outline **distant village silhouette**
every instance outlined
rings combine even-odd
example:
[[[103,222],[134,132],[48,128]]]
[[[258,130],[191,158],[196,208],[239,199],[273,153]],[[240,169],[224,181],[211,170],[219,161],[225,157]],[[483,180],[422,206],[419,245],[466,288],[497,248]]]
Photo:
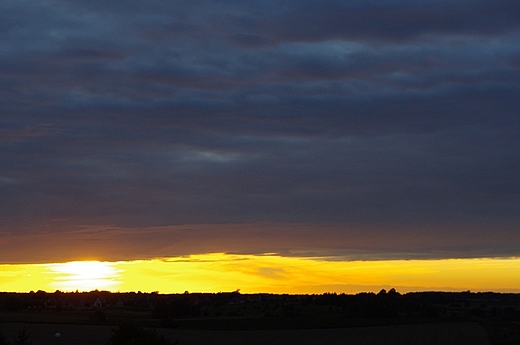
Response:
[[[105,335],[110,344],[158,344],[169,345],[177,343],[172,334],[181,336],[189,331],[219,332],[215,336],[226,336],[228,344],[235,331],[277,331],[282,332],[306,330],[314,334],[321,329],[330,338],[334,332],[346,332],[345,337],[353,337],[351,330],[372,327],[390,332],[391,328],[376,328],[381,327],[395,327],[407,337],[420,332],[435,332],[449,338],[464,336],[460,344],[490,344],[484,339],[507,335],[511,341],[502,344],[518,344],[518,324],[520,320],[520,294],[485,292],[417,292],[402,294],[393,289],[387,291],[383,289],[377,293],[339,294],[335,293],[313,294],[276,294],[264,293],[244,294],[239,291],[211,293],[189,293],[169,294],[133,292],[117,293],[96,290],[88,292],[49,292],[41,291],[26,293],[0,293],[0,345],[10,344],[2,332],[7,333],[14,325],[23,327],[14,335],[16,344],[30,344],[29,337],[41,340],[36,344],[47,344],[37,329],[31,333],[28,329],[48,324],[52,329],[58,329],[58,325],[77,325],[74,327],[110,327],[112,333]],[[66,344],[65,337],[57,331],[55,340]],[[482,340],[475,340],[477,333]]]

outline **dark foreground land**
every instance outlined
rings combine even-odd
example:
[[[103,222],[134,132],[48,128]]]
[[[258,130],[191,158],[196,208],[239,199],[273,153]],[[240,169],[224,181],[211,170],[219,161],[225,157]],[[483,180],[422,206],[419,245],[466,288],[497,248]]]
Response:
[[[187,345],[196,344],[304,344],[450,344],[495,345],[520,344],[520,295],[488,293],[444,293],[440,292],[400,294],[393,289],[388,292],[356,294],[288,295],[224,293],[212,294],[168,294],[114,293],[95,291],[87,293],[46,293],[42,291],[26,294],[0,293],[0,332],[4,340],[0,339],[0,344],[102,344],[112,345],[127,344]],[[54,335],[59,332],[61,336],[57,340]]]
[[[335,329],[326,329],[239,331],[161,329],[157,331],[180,345],[197,345],[201,344],[222,345],[241,345],[245,344],[258,345],[285,345],[289,344],[310,345],[317,345],[326,344],[330,345],[351,344],[377,345],[396,344],[423,345],[449,344],[466,345],[489,345],[485,329],[476,323],[442,323],[440,324],[425,324]],[[2,324],[0,329],[8,339],[12,339],[16,336],[19,329],[25,329],[30,333],[33,344],[50,345],[62,344],[67,345],[88,345],[107,344],[112,332],[113,327],[96,325],[42,324],[27,324],[16,323],[12,324]],[[62,336],[57,341],[54,336],[58,330]]]

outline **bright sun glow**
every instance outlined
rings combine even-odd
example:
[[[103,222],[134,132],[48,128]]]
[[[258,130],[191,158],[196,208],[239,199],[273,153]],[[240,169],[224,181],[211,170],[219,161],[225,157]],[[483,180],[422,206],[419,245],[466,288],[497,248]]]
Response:
[[[77,290],[81,291],[102,290],[116,290],[119,284],[120,272],[113,263],[94,261],[78,261],[59,264],[52,264],[46,265],[51,274],[55,275],[51,286],[55,286],[58,290],[71,291]]]
[[[375,292],[393,287],[403,293],[411,291],[475,291],[520,292],[520,258],[491,259],[487,258],[469,259],[360,261],[343,261],[318,258],[286,257],[275,255],[240,255],[216,253],[146,260],[111,262],[83,261],[55,264],[0,265],[0,291],[23,292],[40,290],[83,291],[101,290],[129,292],[134,291],[167,293],[232,291],[239,289],[244,293],[264,292],[269,293],[314,293],[333,292],[342,293]]]

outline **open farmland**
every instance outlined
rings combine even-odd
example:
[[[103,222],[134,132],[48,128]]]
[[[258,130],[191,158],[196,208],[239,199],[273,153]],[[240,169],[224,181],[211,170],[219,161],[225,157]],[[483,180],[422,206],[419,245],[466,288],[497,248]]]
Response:
[[[112,293],[95,291],[88,293],[56,293],[0,294],[0,331],[11,344],[20,330],[27,329],[33,344],[107,344],[115,329],[120,334],[125,324],[144,330],[150,327],[179,345],[202,344],[388,344],[469,344],[520,345],[520,295],[487,293],[411,293],[403,295],[396,292],[362,293],[355,295],[334,294],[312,295],[245,295],[234,293],[161,295],[157,294]],[[62,335],[58,341],[54,336],[58,332]]]
[[[217,345],[268,344],[272,345],[283,344],[315,345],[322,344],[338,345],[343,344],[383,345],[388,344],[447,345],[489,345],[485,330],[476,323],[440,323],[438,324],[402,325],[394,326],[368,327],[337,329],[285,330],[257,331],[228,331],[159,329],[158,331],[164,334],[181,345],[191,345],[208,344]],[[2,323],[0,329],[8,339],[13,339],[19,330],[24,328],[31,333],[31,339],[35,345],[59,344],[68,345],[91,345],[106,344],[111,334],[112,326],[88,325]],[[61,332],[61,337],[58,342],[53,335],[57,332]]]

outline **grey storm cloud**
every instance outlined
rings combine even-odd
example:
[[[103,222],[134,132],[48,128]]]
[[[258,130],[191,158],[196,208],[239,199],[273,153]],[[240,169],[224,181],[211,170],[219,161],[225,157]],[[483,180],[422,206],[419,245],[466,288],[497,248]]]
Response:
[[[260,244],[256,251],[279,252],[311,248],[319,229],[325,227],[319,250],[335,249],[376,251],[383,238],[401,238],[385,252],[408,253],[403,247],[449,256],[480,255],[518,255],[511,247],[512,233],[520,224],[520,134],[520,4],[516,1],[224,1],[7,1],[0,5],[0,232],[6,236],[39,235],[51,232],[76,234],[79,227],[107,227],[135,234],[136,229],[170,229],[188,224],[208,224],[207,235],[217,243],[201,250],[252,251],[252,238]],[[285,236],[267,227],[260,242],[260,230],[231,232],[216,226],[224,224],[265,224],[301,224],[300,234],[292,228]],[[365,236],[349,248],[343,237]],[[291,236],[310,239],[300,240],[292,248]],[[433,237],[453,239],[444,245]],[[378,231],[351,230],[372,226]],[[243,246],[232,240],[239,233]],[[470,233],[476,238],[466,243]]]

